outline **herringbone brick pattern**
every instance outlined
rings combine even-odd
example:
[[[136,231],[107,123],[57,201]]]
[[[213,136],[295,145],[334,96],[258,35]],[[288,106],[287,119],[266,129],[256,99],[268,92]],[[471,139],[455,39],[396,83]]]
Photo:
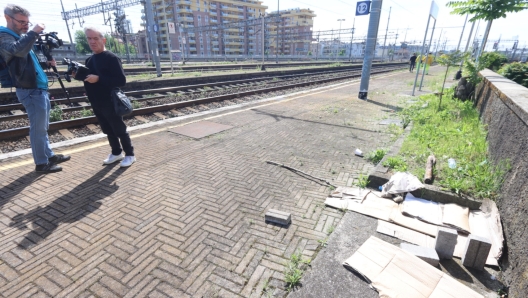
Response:
[[[267,105],[208,120],[234,126],[231,130],[199,140],[195,140],[165,131],[134,138],[138,161],[131,168],[124,170],[115,166],[101,166],[101,161],[108,153],[108,146],[96,146],[73,154],[71,161],[64,164],[64,172],[42,176],[34,175],[32,164],[3,170],[0,181],[0,297],[261,297],[264,285],[274,289],[276,297],[285,296],[283,276],[284,265],[293,252],[300,251],[307,258],[314,257],[320,240],[328,236],[326,230],[338,223],[342,215],[339,211],[323,207],[329,190],[322,185],[281,168],[265,163],[269,159],[286,164],[339,185],[351,185],[360,173],[367,173],[371,166],[366,161],[353,155],[356,146],[366,151],[382,146],[385,133],[377,124],[386,106],[356,101],[357,86],[350,86],[271,105]],[[266,224],[263,215],[270,208],[291,212],[293,223],[287,228]],[[383,79],[385,88],[393,79]],[[11,165],[9,160],[0,165]]]

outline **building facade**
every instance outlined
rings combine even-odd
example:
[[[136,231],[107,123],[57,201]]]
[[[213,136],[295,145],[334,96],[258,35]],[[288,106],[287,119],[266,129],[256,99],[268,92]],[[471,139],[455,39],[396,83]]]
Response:
[[[262,26],[260,22],[238,26],[231,26],[222,29],[216,26],[230,23],[255,20],[267,16],[272,16],[278,12],[267,15],[266,11],[267,7],[258,0],[152,0],[155,25],[154,29],[157,33],[158,48],[161,58],[168,58],[169,52],[180,50],[185,58],[200,57],[216,57],[220,56],[235,57],[246,57],[281,54],[283,55],[308,54],[310,44],[312,40],[312,32],[314,12],[308,9],[293,9],[280,11],[281,19],[280,24],[267,22],[264,30],[265,36],[262,31]],[[139,46],[140,56],[149,53],[146,36],[142,35],[139,40]],[[169,33],[169,23],[175,23],[175,33]],[[278,51],[276,49],[277,42],[276,37],[278,31],[280,36]]]
[[[296,8],[297,9],[289,9],[276,12],[270,12],[268,16],[276,16],[278,12],[281,18],[280,24],[274,24],[270,25],[269,30],[271,32],[272,36],[269,43],[269,53],[273,55],[308,55],[313,38],[313,19],[316,16],[312,10]],[[279,39],[277,48],[277,31]]]

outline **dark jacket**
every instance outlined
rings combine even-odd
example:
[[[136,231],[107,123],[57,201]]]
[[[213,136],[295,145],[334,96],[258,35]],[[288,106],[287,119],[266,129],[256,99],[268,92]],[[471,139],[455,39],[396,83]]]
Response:
[[[86,58],[85,65],[90,69],[89,74],[94,74],[99,76],[99,81],[95,83],[84,82],[85,90],[92,107],[97,108],[113,108],[111,97],[111,92],[113,88],[122,87],[126,84],[126,78],[122,67],[121,60],[113,53],[106,50],[101,53],[93,55],[87,59]]]
[[[9,66],[9,71],[14,86],[18,88],[31,89],[37,89],[37,76],[35,66],[30,54],[30,52],[39,35],[33,31],[28,31],[27,35],[23,35],[18,41],[15,37],[8,33],[0,32],[0,54]]]

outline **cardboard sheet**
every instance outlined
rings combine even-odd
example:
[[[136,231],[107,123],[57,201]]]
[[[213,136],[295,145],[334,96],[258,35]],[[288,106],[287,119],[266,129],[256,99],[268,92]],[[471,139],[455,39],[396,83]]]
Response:
[[[443,211],[444,209],[443,216],[443,224],[465,233],[467,234],[470,232],[469,221],[469,209],[453,203],[448,204],[444,204]]]
[[[435,246],[435,238],[424,234],[398,225],[393,223],[378,220],[377,232],[397,238],[410,243],[425,247],[434,248]],[[461,259],[465,248],[467,236],[459,233],[456,246],[455,247],[454,256]],[[495,251],[499,250],[502,251],[502,244],[495,247],[492,241],[492,248],[486,261],[486,265],[494,266],[498,266],[498,263]]]
[[[330,197],[325,200],[325,204],[332,207],[340,209],[346,209],[363,214],[387,221],[389,221],[390,215],[394,207],[398,208],[398,204],[393,201],[392,200],[378,197],[376,194],[371,192],[367,195],[365,199],[362,203],[357,200],[336,198]]]
[[[349,267],[365,277],[378,292],[380,297],[461,297],[470,298],[483,296],[455,280],[439,270],[431,266],[417,257],[406,252],[395,246],[381,240],[375,237],[371,236],[351,257],[344,262],[345,266]]]
[[[403,206],[402,213],[409,216],[414,217],[426,222],[437,225],[442,225],[443,210],[442,209],[443,204],[426,200],[419,198],[414,197],[411,193],[408,193],[405,198],[402,204]]]

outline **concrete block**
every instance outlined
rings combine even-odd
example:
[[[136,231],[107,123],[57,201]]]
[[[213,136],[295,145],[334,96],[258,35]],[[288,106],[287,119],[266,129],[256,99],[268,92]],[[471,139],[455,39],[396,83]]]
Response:
[[[464,266],[474,268],[478,270],[483,270],[485,264],[491,248],[491,241],[486,238],[474,235],[470,235],[467,239],[464,251],[462,257],[462,263]]]
[[[441,259],[452,259],[454,251],[457,241],[458,234],[456,230],[442,227],[439,227],[437,233],[435,241],[435,249]]]
[[[265,215],[265,221],[270,222],[271,222],[282,225],[289,225],[291,222],[291,214],[286,212],[270,209]]]
[[[421,246],[414,245],[407,243],[401,243],[400,246],[401,249],[410,253],[416,256],[422,260],[433,266],[437,267],[439,263],[439,258],[437,253],[435,249]]]

